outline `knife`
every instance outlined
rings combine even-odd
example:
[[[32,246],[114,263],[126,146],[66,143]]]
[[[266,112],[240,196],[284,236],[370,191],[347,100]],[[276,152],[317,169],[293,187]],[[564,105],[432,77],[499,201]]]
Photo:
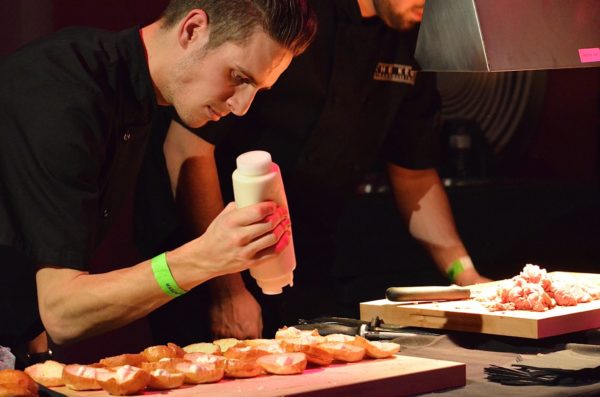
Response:
[[[386,298],[391,301],[428,301],[451,300],[469,299],[471,295],[471,292],[469,288],[456,286],[420,286],[416,287],[391,287],[386,290]]]

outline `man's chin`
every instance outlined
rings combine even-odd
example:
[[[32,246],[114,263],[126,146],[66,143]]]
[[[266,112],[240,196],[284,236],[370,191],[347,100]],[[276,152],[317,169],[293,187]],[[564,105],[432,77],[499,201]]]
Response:
[[[415,29],[420,23],[420,21],[410,21],[409,23],[408,21],[402,30],[405,31],[409,31]]]
[[[407,20],[403,20],[400,24],[395,27],[392,27],[395,29],[403,32],[407,32],[412,30],[416,28],[420,23],[420,21]]]
[[[188,127],[196,129],[196,128],[200,128],[206,125],[210,120],[203,118],[204,119],[192,120],[182,120]]]

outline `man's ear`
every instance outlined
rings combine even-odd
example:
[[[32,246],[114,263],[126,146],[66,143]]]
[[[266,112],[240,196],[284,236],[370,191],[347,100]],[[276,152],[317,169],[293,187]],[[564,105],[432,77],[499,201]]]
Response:
[[[186,48],[191,44],[200,40],[203,45],[207,43],[209,37],[208,20],[208,16],[204,10],[200,9],[194,9],[189,12],[181,21],[179,25],[178,36],[178,41],[182,48]]]

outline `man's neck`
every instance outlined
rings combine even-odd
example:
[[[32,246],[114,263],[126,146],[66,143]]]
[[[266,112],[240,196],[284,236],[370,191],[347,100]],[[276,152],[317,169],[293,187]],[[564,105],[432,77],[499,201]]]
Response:
[[[169,59],[169,55],[165,53],[164,37],[161,35],[159,22],[157,21],[141,29],[141,38],[146,51],[148,66],[149,71],[153,84],[158,105],[165,105],[166,101],[163,97],[159,88],[162,84],[163,74],[166,67],[160,62],[164,62],[164,59]]]
[[[361,14],[363,18],[367,18],[376,16],[376,11],[373,2],[373,0],[357,0],[360,10]]]

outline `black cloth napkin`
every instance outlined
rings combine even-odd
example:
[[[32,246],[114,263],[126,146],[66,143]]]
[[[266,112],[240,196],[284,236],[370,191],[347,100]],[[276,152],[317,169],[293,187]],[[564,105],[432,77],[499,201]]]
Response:
[[[488,380],[507,385],[578,385],[600,382],[600,345],[593,345],[573,343],[567,343],[566,349],[546,354],[540,354],[529,357],[519,355],[514,363],[507,367],[492,365],[484,369]]]

